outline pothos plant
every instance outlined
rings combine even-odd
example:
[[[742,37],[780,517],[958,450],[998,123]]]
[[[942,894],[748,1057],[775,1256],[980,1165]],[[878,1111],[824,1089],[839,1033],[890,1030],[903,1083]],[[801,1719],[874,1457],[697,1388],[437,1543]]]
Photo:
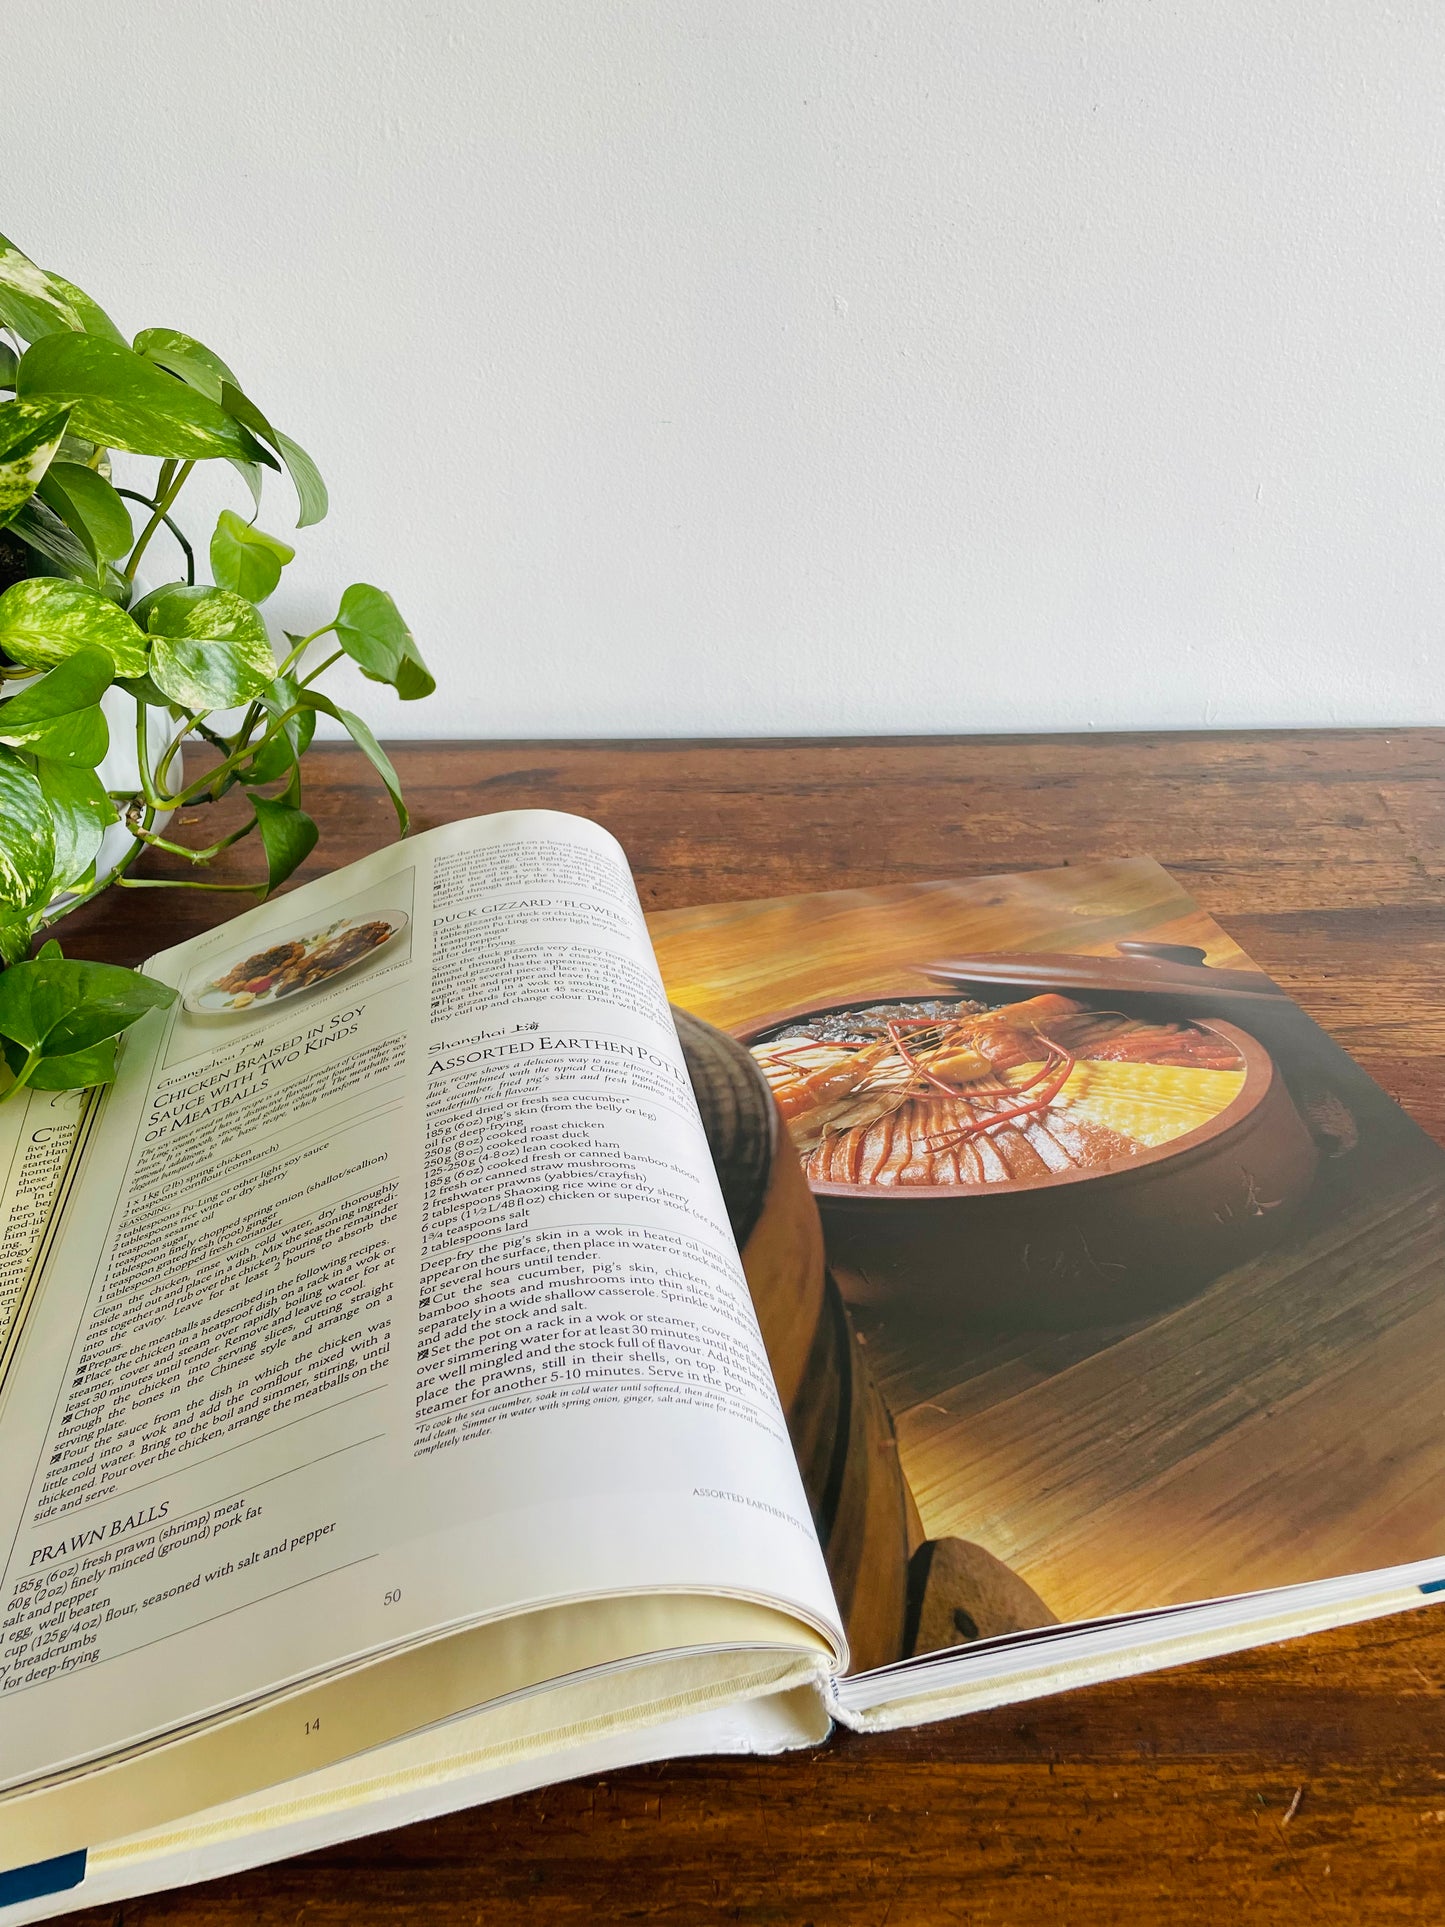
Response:
[[[175,993],[135,971],[66,959],[53,938],[29,957],[37,934],[103,889],[188,887],[267,894],[284,882],[315,845],[318,828],[302,806],[303,761],[320,713],[341,723],[388,789],[403,835],[408,821],[395,770],[366,724],[318,687],[343,656],[407,701],[428,695],[435,686],[390,595],[365,583],[347,587],[330,622],[274,643],[261,609],[295,551],[257,525],[265,475],[285,471],[296,493],[298,529],[326,515],[327,491],[310,456],[261,412],[217,353],[173,328],[147,328],[128,342],[99,305],[66,279],[40,268],[0,235],[0,966],[0,1103],[26,1089],[80,1089],[112,1078],[120,1033]],[[229,463],[250,497],[251,516],[223,508],[209,539],[209,581],[198,578],[194,545],[177,512],[182,492],[200,463]],[[258,842],[258,875],[249,883],[135,876],[132,865],[148,849],[166,850],[199,868],[247,837]],[[245,821],[197,848],[164,834],[169,812],[203,807],[238,789],[246,799]],[[102,776],[111,737],[106,709],[134,734],[133,778],[119,788]],[[183,577],[138,594],[137,575],[159,537],[183,563]],[[110,457],[113,451],[154,460],[132,487],[119,484]],[[182,747],[197,738],[213,751],[202,774],[186,770]]]

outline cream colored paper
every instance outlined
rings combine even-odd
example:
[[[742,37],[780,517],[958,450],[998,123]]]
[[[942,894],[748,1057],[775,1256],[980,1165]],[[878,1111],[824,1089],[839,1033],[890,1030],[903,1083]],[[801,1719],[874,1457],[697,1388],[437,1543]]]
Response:
[[[82,1185],[29,1312],[1,1416],[0,1783],[16,1788],[439,1632],[566,1601],[641,1593],[759,1600],[797,1618],[799,1650],[842,1646],[835,1609],[635,895],[617,844],[595,824],[529,811],[428,832],[152,961],[193,1003],[245,956],[346,923],[386,922],[394,934],[350,971],[239,1013],[175,1008],[137,1026],[95,1130]]]
[[[27,1091],[0,1107],[0,1386],[13,1348],[13,1337],[25,1312],[38,1264],[57,1220],[57,1207],[72,1171],[84,1123],[95,1102],[91,1093],[82,1091]]]

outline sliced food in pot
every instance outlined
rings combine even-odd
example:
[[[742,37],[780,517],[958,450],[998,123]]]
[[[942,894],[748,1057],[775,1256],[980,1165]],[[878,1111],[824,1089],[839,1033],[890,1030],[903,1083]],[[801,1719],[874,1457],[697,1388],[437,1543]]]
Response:
[[[986,1187],[1111,1166],[1200,1128],[1227,1108],[1244,1087],[1245,1063],[1229,1039],[1203,1025],[1147,1019],[1092,1009],[1064,995],[1048,993],[996,1007],[965,999],[904,1000],[798,1020],[751,1046],[777,1098],[810,1178],[817,1183],[864,1187],[925,1186]]]

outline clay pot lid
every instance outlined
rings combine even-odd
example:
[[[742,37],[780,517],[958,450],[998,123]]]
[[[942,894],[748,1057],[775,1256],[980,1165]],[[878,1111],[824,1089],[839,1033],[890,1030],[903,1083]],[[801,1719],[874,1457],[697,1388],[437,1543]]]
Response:
[[[1208,966],[1205,951],[1193,946],[1124,939],[1116,944],[1117,957],[1056,954],[995,953],[944,959],[918,966],[922,973],[949,987],[1026,985],[1041,989],[1204,996],[1221,1004],[1288,1003],[1287,994],[1263,973]]]

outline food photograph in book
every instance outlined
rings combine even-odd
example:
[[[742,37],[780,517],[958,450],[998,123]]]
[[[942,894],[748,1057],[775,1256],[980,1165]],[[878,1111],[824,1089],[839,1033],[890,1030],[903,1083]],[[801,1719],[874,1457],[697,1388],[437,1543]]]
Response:
[[[252,927],[250,936],[239,936],[234,926],[217,931],[181,988],[180,1009],[167,1052],[167,1065],[274,1022],[290,1021],[327,991],[359,990],[380,976],[393,974],[411,961],[415,870],[409,868],[321,913]]]
[[[1388,1567],[1445,1552],[1445,1441],[1438,1391],[1445,1354],[1445,1155],[1156,863],[1130,860],[1008,877],[895,886],[661,913],[650,924],[672,1002],[727,1035],[776,1102],[775,1160],[800,1175],[822,1234],[822,1284],[768,1277],[765,1298],[822,1291],[840,1335],[812,1353],[790,1424],[862,1667],[1025,1630]],[[860,1458],[852,1524],[827,1513],[796,1417],[832,1400],[831,1466]]]

